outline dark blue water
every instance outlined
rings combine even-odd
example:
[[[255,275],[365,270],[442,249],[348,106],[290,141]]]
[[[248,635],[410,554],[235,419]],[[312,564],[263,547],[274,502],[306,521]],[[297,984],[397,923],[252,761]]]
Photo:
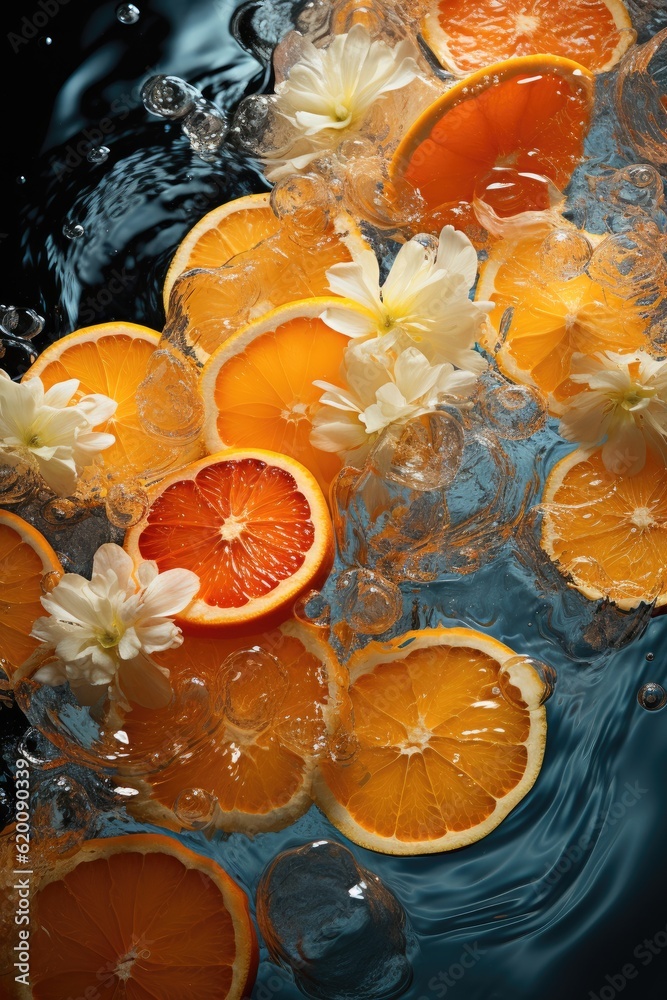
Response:
[[[489,837],[461,851],[428,858],[390,858],[350,845],[361,864],[380,875],[403,903],[418,940],[408,1000],[514,1000],[611,999],[658,1000],[666,995],[667,967],[667,794],[667,711],[650,713],[638,706],[637,691],[646,680],[667,684],[667,616],[652,619],[641,637],[612,655],[566,654],[529,579],[508,555],[458,591],[444,587],[404,595],[422,623],[462,619],[553,665],[559,674],[556,692],[548,704],[548,744],[542,772],[531,793]],[[47,318],[38,346],[81,326],[117,317],[161,328],[164,320],[159,291],[171,252],[194,222],[219,202],[266,186],[254,165],[230,151],[213,166],[195,158],[179,129],[149,117],[140,106],[139,87],[146,76],[159,71],[187,78],[223,107],[232,110],[242,95],[267,86],[270,71],[235,41],[229,31],[234,5],[226,0],[136,0],[143,14],[136,25],[119,24],[112,5],[69,0],[33,38],[22,21],[39,9],[28,2],[3,13],[7,35],[3,57],[7,116],[3,157],[9,168],[0,228],[0,301],[33,306]],[[263,866],[279,851],[315,838],[342,839],[316,809],[283,833],[212,840],[193,834],[184,838],[205,853],[213,853],[253,896]],[[268,962],[264,951],[254,1000],[286,1000],[300,996],[287,975]],[[634,4],[646,37],[665,23],[666,5]],[[8,744],[22,725],[19,717],[0,707],[0,728]],[[85,158],[88,147],[101,144],[111,149],[107,162],[95,166]],[[83,225],[84,236],[69,242],[61,233],[65,222]],[[541,476],[558,457],[548,434]],[[41,98],[27,97],[28,81],[38,81]],[[5,363],[21,368],[22,360],[9,352]]]

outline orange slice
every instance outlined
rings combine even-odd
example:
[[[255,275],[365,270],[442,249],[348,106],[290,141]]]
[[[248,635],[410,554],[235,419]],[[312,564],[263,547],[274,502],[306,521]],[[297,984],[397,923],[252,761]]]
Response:
[[[605,469],[600,450],[584,450],[578,449],[559,462],[549,476],[543,494],[542,548],[581,593],[593,600],[607,598],[626,610],[654,600],[659,608],[667,603],[667,478],[663,461],[649,450],[643,471],[631,477],[614,475]]]
[[[226,266],[211,270],[203,269],[188,271],[179,278],[171,296],[166,331],[169,339],[202,363],[233,333],[241,327],[284,304],[330,294],[326,272],[335,264],[352,260],[352,250],[364,249],[365,245],[357,226],[349,216],[341,214],[318,239],[310,242],[290,235],[282,229],[253,248],[238,254]]]
[[[350,695],[359,751],[350,763],[323,758],[315,788],[316,800],[333,824],[348,838],[366,848],[390,854],[426,854],[457,848],[478,840],[492,831],[533,786],[541,767],[546,737],[546,713],[542,703],[543,683],[530,663],[496,640],[473,630],[436,628],[407,633],[387,643],[373,642],[350,658]],[[513,697],[501,694],[502,685]]]
[[[123,996],[130,1000],[186,1000],[237,1000],[250,994],[258,966],[258,946],[245,893],[214,860],[196,854],[171,837],[155,834],[135,834],[85,842],[75,854],[54,859],[31,902],[30,977],[32,1000],[68,1000],[72,997]]]
[[[507,60],[493,65],[459,82],[431,105],[409,128],[394,155],[390,168],[392,177],[405,179],[419,190],[432,217],[460,209],[461,204],[471,204],[476,193],[490,181],[490,172],[497,168],[511,168],[521,175],[548,177],[562,192],[582,158],[584,137],[589,125],[593,102],[593,77],[589,70],[571,60],[549,55],[538,55]],[[517,195],[517,211],[522,209]],[[527,201],[525,210],[534,207]]]
[[[323,760],[316,786],[316,800],[334,824],[351,839],[368,848],[394,854],[430,853],[464,846],[488,834],[530,789],[540,771],[545,739],[544,684],[528,661],[492,638],[470,630],[437,628],[408,633],[388,643],[373,642],[350,660],[351,698],[359,751],[351,766]],[[501,688],[512,696],[501,696]]]
[[[330,483],[341,467],[340,457],[316,449],[310,442],[310,434],[322,391],[312,384],[316,378],[337,384],[349,338],[331,329],[319,318],[328,307],[347,308],[342,299],[318,298],[283,306],[241,330],[222,345],[207,362],[202,373],[201,392],[205,402],[205,445],[211,454],[225,447],[262,447],[294,457],[311,471],[327,497]],[[349,310],[357,313],[362,310],[350,301]]]
[[[32,654],[40,643],[29,637],[36,619],[45,614],[39,599],[64,571],[56,554],[48,542],[36,529],[16,515],[0,509],[0,609],[0,665],[10,678],[16,669]]]
[[[137,564],[143,560],[155,560],[161,572],[176,567],[188,568],[199,575],[202,587],[193,602],[182,612],[178,620],[186,631],[216,630],[228,634],[247,634],[254,629],[272,627],[289,618],[293,604],[303,593],[324,583],[333,562],[333,533],[326,500],[310,472],[291,458],[261,449],[233,449],[208,457],[167,477],[152,490],[150,507],[144,518],[127,533],[124,545]]]
[[[507,315],[511,317],[506,336],[496,357],[499,366],[512,380],[535,386],[548,396],[552,413],[561,414],[564,402],[582,388],[569,380],[572,355],[578,352],[589,354],[605,350],[626,352],[647,348],[650,320],[639,303],[634,303],[621,294],[616,295],[608,285],[603,286],[589,277],[585,272],[565,280],[552,274],[541,251],[544,238],[544,234],[515,243],[500,242],[491,251],[488,261],[482,265],[476,295],[479,300],[493,301],[496,306],[488,318],[497,339]],[[601,238],[587,233],[582,233],[592,244],[600,243]]]
[[[172,683],[184,660],[191,665],[188,672],[202,676],[201,661],[217,664],[213,673],[204,671],[212,705],[208,736],[193,751],[180,754],[155,774],[140,776],[125,767],[123,782],[141,793],[128,801],[128,808],[143,821],[161,824],[178,830],[188,826],[189,819],[230,831],[256,832],[279,829],[293,822],[310,807],[313,767],[337,727],[338,710],[347,680],[330,647],[308,628],[291,621],[279,629],[255,635],[249,639],[215,640],[187,636],[181,649],[156,657],[162,665],[172,666]],[[180,739],[183,724],[171,706],[154,712],[134,708],[120,724],[134,752],[163,743],[167,732],[171,740]]]
[[[127,481],[137,477],[149,479],[178,463],[190,461],[202,454],[198,445],[193,445],[187,453],[164,445],[145,431],[139,418],[135,397],[139,386],[146,376],[148,365],[161,337],[158,333],[145,327],[123,322],[110,322],[82,329],[60,339],[48,347],[26,373],[23,380],[39,377],[47,389],[55,383],[70,379],[78,379],[80,383],[75,400],[90,393],[102,393],[117,401],[118,407],[114,416],[97,430],[114,434],[117,442],[101,454],[100,467],[91,467],[84,475],[84,481],[91,482],[97,471],[104,484]]]
[[[456,75],[465,76],[501,60],[542,53],[549,53],[574,59],[593,72],[610,71],[637,37],[628,12],[621,0],[568,0],[567,4],[548,0],[469,0],[434,0],[422,23],[422,35],[443,66]]]
[[[173,257],[164,282],[163,293],[164,309],[168,313],[170,293],[176,280],[182,273],[197,268],[213,269],[224,265],[234,256],[250,249],[262,241],[278,232],[280,224],[270,205],[270,192],[245,196],[217,207],[202,218],[189,232],[178,247]]]

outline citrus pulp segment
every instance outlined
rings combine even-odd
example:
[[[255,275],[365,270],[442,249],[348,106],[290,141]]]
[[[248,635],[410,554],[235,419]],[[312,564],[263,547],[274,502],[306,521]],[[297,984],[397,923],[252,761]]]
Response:
[[[107,989],[110,996],[122,996],[130,1000],[239,1000],[251,991],[258,965],[258,946],[245,893],[215,861],[194,853],[171,837],[157,834],[133,834],[85,842],[76,853],[57,859],[43,879],[33,899],[30,972],[32,1000],[63,1000]]]
[[[178,247],[172,259],[164,282],[163,293],[164,309],[168,313],[170,293],[176,280],[182,273],[197,268],[213,269],[225,264],[236,255],[252,248],[262,241],[278,232],[280,224],[270,205],[270,194],[266,192],[242,197],[219,206],[203,217],[188,233]]]
[[[49,543],[34,527],[13,513],[0,509],[0,586],[2,614],[0,618],[0,666],[10,676],[37,648],[39,642],[29,637],[36,620],[44,614],[40,599],[46,591],[44,584],[55,583],[63,571],[60,561]]]
[[[481,265],[476,298],[495,303],[489,319],[495,337],[499,339],[507,317],[511,316],[504,339],[496,355],[498,365],[512,380],[537,387],[548,397],[551,412],[559,415],[568,399],[581,388],[569,378],[574,353],[591,355],[606,349],[623,353],[647,348],[649,323],[644,310],[610,288],[595,281],[584,272],[567,279],[552,275],[541,255],[544,234],[513,242],[500,242],[491,250],[488,260]],[[602,239],[592,234],[584,234],[594,246]],[[494,345],[488,342],[484,345],[493,351]]]
[[[312,424],[323,391],[312,384],[317,379],[337,384],[349,338],[327,326],[320,317],[331,306],[357,313],[362,309],[341,299],[319,298],[283,306],[239,331],[223,344],[209,359],[202,372],[201,391],[205,406],[205,444],[210,454],[226,447],[256,447],[267,448],[293,457],[309,469],[327,496],[330,483],[341,467],[341,458],[318,449],[309,442]]]
[[[624,610],[636,607],[642,602],[663,606],[667,601],[667,479],[664,462],[649,449],[643,470],[633,476],[616,476],[604,467],[600,450],[575,450],[559,462],[551,472],[543,492],[542,548],[581,593],[593,600],[608,598]]]
[[[309,628],[290,621],[278,629],[241,639],[220,641],[187,636],[180,650],[157,657],[159,664],[178,667],[181,650],[189,662],[206,653],[206,643],[218,649],[220,668],[206,678],[220,723],[199,747],[174,759],[153,774],[139,774],[130,767],[123,770],[123,781],[138,790],[139,795],[128,800],[128,807],[141,821],[158,823],[177,830],[187,826],[188,818],[178,806],[192,788],[210,804],[210,816],[204,818],[220,829],[250,833],[280,829],[293,822],[310,807],[312,775],[317,757],[327,751],[329,738],[336,732],[348,678],[330,647]],[[131,710],[121,724],[134,751],[156,745],[166,730],[178,738],[182,723],[172,717],[174,709],[169,707],[157,712]]]
[[[217,453],[168,476],[152,489],[150,507],[144,518],[127,532],[125,546],[137,565],[144,560],[154,560],[161,571],[179,567],[192,570],[200,577],[201,587],[193,602],[176,618],[185,631],[215,631],[245,635],[256,629],[277,626],[291,616],[292,606],[303,593],[324,583],[333,562],[333,532],[326,501],[312,474],[292,458],[262,449],[234,449]]]
[[[533,786],[542,764],[546,734],[546,714],[538,696],[539,680],[532,666],[521,672],[521,680],[512,681],[515,698],[506,700],[499,688],[500,670],[517,656],[509,647],[479,632],[458,628],[437,628],[408,633],[387,643],[373,642],[350,658],[350,695],[358,752],[352,760],[341,763],[323,758],[316,780],[315,799],[333,824],[351,840],[367,848],[389,854],[423,854],[453,849],[472,843],[492,831]]]
[[[422,22],[422,33],[427,43],[443,65],[457,76],[465,76],[492,64],[512,57],[548,53],[573,59],[596,73],[610,70],[637,38],[628,12],[621,0],[570,0],[565,4],[551,0],[477,0],[433,0]]]
[[[547,55],[538,55],[507,60],[493,65],[457,83],[430,106],[409,128],[394,155],[390,168],[391,176],[403,178],[419,190],[425,203],[425,215],[446,211],[464,203],[471,204],[480,185],[484,187],[495,168],[510,168],[521,174],[546,176],[562,192],[582,158],[584,138],[589,126],[593,100],[593,75],[573,60]]]
[[[137,391],[147,374],[147,368],[161,338],[157,332],[135,324],[122,322],[110,322],[75,331],[48,346],[24,376],[24,380],[39,376],[47,390],[56,383],[70,379],[78,379],[80,384],[74,400],[91,393],[102,393],[119,403],[115,414],[96,430],[114,434],[116,443],[102,453],[99,466],[95,467],[107,482],[128,480],[134,478],[151,478],[178,461],[192,461],[201,454],[198,443],[193,444],[184,456],[182,449],[177,456],[169,446],[163,445],[145,430],[140,419],[137,404]],[[94,475],[92,468],[84,473],[85,480]]]

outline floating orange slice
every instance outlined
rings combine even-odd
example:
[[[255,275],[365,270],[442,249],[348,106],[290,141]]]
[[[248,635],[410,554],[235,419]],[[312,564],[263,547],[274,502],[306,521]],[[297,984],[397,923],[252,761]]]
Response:
[[[188,568],[199,575],[202,585],[196,598],[177,619],[186,631],[216,630],[228,634],[247,634],[254,629],[272,627],[288,619],[294,602],[306,591],[323,584],[334,560],[332,527],[326,501],[311,473],[292,458],[262,449],[235,449],[213,455],[170,475],[153,488],[150,507],[145,517],[126,534],[125,546],[136,562],[155,559],[161,571],[177,567]]]
[[[542,701],[543,683],[530,663],[496,640],[473,630],[437,628],[408,633],[388,643],[372,642],[350,659],[350,693],[358,752],[351,762],[321,761],[314,797],[334,825],[351,840],[367,848],[389,854],[425,854],[463,847],[489,834],[534,785],[542,763],[546,734],[546,716]],[[503,696],[501,688],[513,696]]]
[[[146,376],[147,367],[161,337],[158,333],[145,327],[123,322],[110,322],[82,329],[60,339],[48,347],[26,373],[23,380],[39,377],[47,389],[56,383],[70,379],[78,379],[80,383],[75,400],[90,393],[101,393],[117,401],[118,407],[114,416],[97,430],[114,434],[117,442],[101,454],[101,466],[90,467],[84,474],[84,481],[90,482],[96,475],[106,484],[138,478],[150,478],[177,464],[193,460],[202,453],[196,444],[186,452],[164,445],[145,431],[139,417],[136,400],[137,389]]]
[[[245,893],[214,860],[196,854],[171,837],[155,834],[135,834],[85,842],[75,854],[53,861],[32,899],[29,975],[32,991],[23,993],[35,1000],[68,1000],[72,997],[123,996],[130,1000],[185,1000],[237,1000],[250,994],[258,966],[258,946]]]
[[[63,570],[58,558],[49,543],[36,529],[16,515],[0,509],[0,609],[0,667],[10,676],[32,654],[40,643],[29,637],[36,619],[45,614],[39,599],[56,582]]]
[[[571,60],[549,55],[538,55],[512,59],[494,64],[456,84],[426,110],[409,128],[394,155],[390,168],[393,177],[404,178],[421,192],[428,213],[437,216],[472,202],[476,191],[485,186],[493,168],[512,168],[520,174],[546,176],[562,191],[582,158],[584,138],[589,125],[593,102],[593,77],[589,70]]]
[[[317,379],[337,383],[349,338],[331,329],[319,317],[331,305],[358,313],[361,308],[342,299],[318,298],[283,306],[251,324],[226,341],[208,360],[202,374],[201,393],[205,402],[205,445],[211,454],[225,447],[262,447],[294,457],[311,471],[327,497],[330,483],[341,467],[341,459],[316,448],[309,442],[313,418],[318,409],[322,391],[312,384]]]
[[[568,0],[567,4],[548,0],[468,0],[433,0],[422,23],[422,35],[442,64],[457,76],[465,76],[501,60],[542,53],[549,53],[574,59],[593,72],[610,71],[637,37],[628,12],[621,0]]]
[[[234,256],[252,248],[262,241],[278,232],[280,224],[270,205],[270,192],[248,195],[217,207],[202,218],[189,232],[178,247],[173,257],[164,282],[163,293],[164,309],[168,311],[170,294],[175,281],[182,273],[197,268],[213,269],[224,265]]]
[[[236,330],[284,304],[330,294],[326,273],[335,264],[352,260],[352,250],[364,249],[365,243],[351,216],[340,214],[317,238],[291,234],[282,227],[269,238],[238,253],[221,268],[188,271],[180,277],[170,298],[166,333],[171,340],[202,363]]]
[[[250,833],[279,829],[293,822],[310,807],[312,774],[317,757],[327,749],[329,737],[333,734],[347,678],[329,646],[308,628],[291,621],[279,629],[232,641],[187,636],[181,648],[157,657],[160,663],[171,667],[173,681],[186,663],[190,673],[204,678],[211,695],[211,716],[208,723],[209,735],[194,751],[181,754],[154,774],[140,777],[125,768],[123,782],[139,790],[139,796],[127,799],[130,810],[142,820],[181,829],[191,821],[211,824],[224,830]],[[183,725],[171,706],[152,712],[134,708],[120,724],[134,753],[163,744],[167,733],[171,740],[179,739]]]
[[[639,303],[634,303],[625,296],[593,280],[584,272],[565,280],[549,271],[549,261],[542,252],[544,238],[543,234],[517,242],[500,242],[492,249],[488,261],[482,265],[476,295],[479,300],[494,301],[495,307],[489,318],[494,337],[503,341],[496,355],[499,367],[513,380],[537,387],[549,397],[551,412],[562,413],[564,402],[582,388],[569,380],[573,353],[593,354],[605,350],[624,352],[647,348],[649,319]],[[602,239],[586,232],[578,235],[598,245]],[[504,341],[500,332],[506,319],[510,320]],[[493,350],[494,344],[487,342],[486,346]]]
[[[549,476],[543,494],[542,548],[579,591],[592,600],[607,597],[623,609],[633,608],[644,602],[664,606],[667,602],[667,479],[663,461],[649,450],[643,471],[631,477],[614,475],[606,470],[599,450],[576,450],[559,462]]]

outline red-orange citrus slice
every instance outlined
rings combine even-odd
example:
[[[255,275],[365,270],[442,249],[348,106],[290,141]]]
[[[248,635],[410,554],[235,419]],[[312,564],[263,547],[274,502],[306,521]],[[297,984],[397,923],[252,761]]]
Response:
[[[155,560],[161,572],[178,566],[198,573],[202,585],[195,599],[177,618],[186,632],[215,630],[229,634],[242,634],[280,624],[290,617],[293,604],[303,593],[324,583],[333,561],[333,532],[326,501],[310,471],[289,457],[261,449],[235,449],[215,454],[166,477],[152,489],[150,507],[145,517],[126,534],[125,547],[137,564],[143,560]]]
[[[457,76],[464,76],[497,62],[514,57],[548,53],[573,59],[594,72],[610,71],[637,37],[628,12],[621,0],[568,0],[567,4],[552,0],[432,0],[422,23],[422,35],[442,64]]]

